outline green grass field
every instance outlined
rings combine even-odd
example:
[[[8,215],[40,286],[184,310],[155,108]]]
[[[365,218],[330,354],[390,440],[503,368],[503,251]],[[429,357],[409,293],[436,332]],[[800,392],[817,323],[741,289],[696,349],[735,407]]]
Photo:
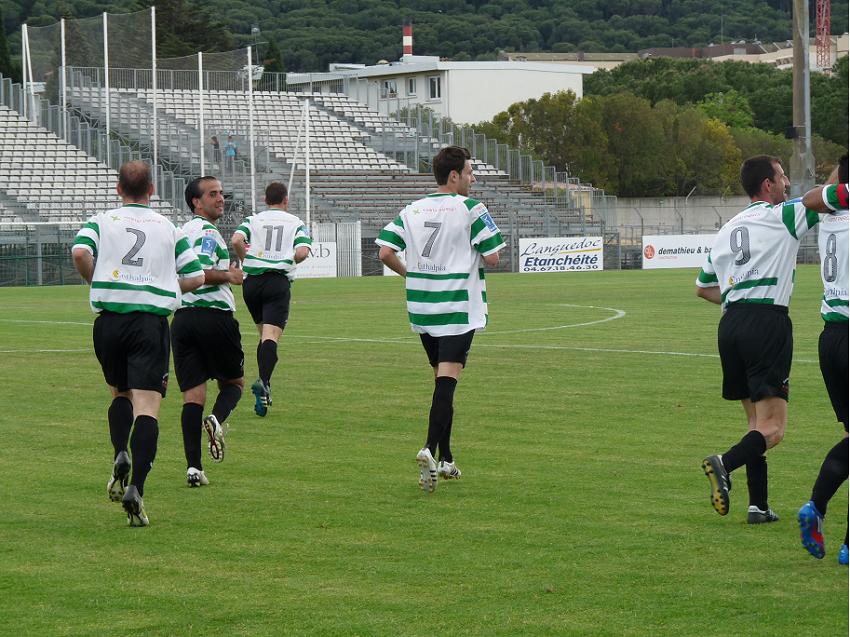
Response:
[[[745,433],[742,407],[722,401],[715,338],[719,309],[694,297],[692,270],[490,276],[490,329],[477,337],[456,395],[453,447],[464,477],[427,496],[418,489],[414,457],[424,439],[433,378],[417,339],[407,328],[401,280],[390,278],[298,281],[273,383],[274,405],[267,419],[255,417],[249,392],[231,417],[224,463],[205,462],[210,487],[187,489],[179,423],[180,397],[174,380],[160,414],[159,454],[145,491],[149,528],[129,529],[122,509],[105,497],[112,459],[106,420],[109,395],[92,350],[87,287],[0,289],[0,635],[268,636],[285,635],[687,636],[848,635],[848,571],[835,562],[847,519],[847,487],[838,492],[826,517],[827,558],[818,562],[799,543],[795,511],[807,500],[823,456],[843,432],[831,410],[817,364],[820,282],[815,266],[800,268],[791,310],[796,340],[788,431],[784,443],[770,452],[771,504],[782,520],[769,526],[747,526],[745,472],[735,473],[731,513],[723,519],[712,510],[700,462],[706,454],[723,452]],[[256,334],[239,298],[247,382],[256,377]]]

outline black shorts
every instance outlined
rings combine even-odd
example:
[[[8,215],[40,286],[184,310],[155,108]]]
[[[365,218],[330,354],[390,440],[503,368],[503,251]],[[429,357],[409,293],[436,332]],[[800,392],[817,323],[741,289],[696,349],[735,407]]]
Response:
[[[432,367],[436,367],[441,362],[461,363],[465,367],[475,331],[473,330],[466,333],[458,335],[436,337],[428,334],[420,334],[420,339],[428,357],[429,362]]]
[[[843,423],[846,432],[848,428],[848,330],[848,323],[841,323],[827,322],[819,338],[819,357],[820,367],[832,405],[838,421]]]
[[[789,379],[793,347],[792,324],[785,306],[747,304],[737,304],[729,307],[721,319],[718,328],[718,345],[723,373],[722,396],[729,400],[741,400],[747,398],[755,402],[767,397],[780,397],[787,401],[789,394]]]
[[[285,273],[273,272],[266,272],[259,275],[248,275],[243,282],[243,298],[255,324],[269,324],[284,328],[288,320],[291,292],[291,284]]]
[[[98,315],[94,323],[93,334],[94,349],[107,383],[122,392],[132,389],[157,391],[164,397],[166,393],[169,364],[169,325],[166,317],[144,312],[122,314],[104,311]]]
[[[209,379],[225,381],[244,377],[244,357],[241,345],[239,325],[232,312],[209,308],[185,308],[177,311],[171,325],[171,335],[176,376],[179,388],[183,392],[203,384]]]

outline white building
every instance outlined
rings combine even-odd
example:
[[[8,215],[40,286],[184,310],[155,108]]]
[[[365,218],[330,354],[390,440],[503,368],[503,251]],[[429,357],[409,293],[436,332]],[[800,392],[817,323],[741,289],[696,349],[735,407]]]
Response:
[[[341,92],[381,113],[390,113],[408,105],[421,104],[461,125],[490,120],[513,103],[539,97],[548,92],[571,90],[580,98],[583,94],[583,76],[592,72],[593,68],[570,64],[555,63],[502,61],[482,62],[459,62],[441,61],[438,57],[406,55],[401,61],[355,69],[335,69],[327,73],[287,73],[287,90],[328,93]]]

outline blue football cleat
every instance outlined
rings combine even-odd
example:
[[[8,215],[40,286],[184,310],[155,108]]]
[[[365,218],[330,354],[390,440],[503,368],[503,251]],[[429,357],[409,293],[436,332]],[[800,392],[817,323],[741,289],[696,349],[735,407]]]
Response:
[[[815,506],[814,502],[810,500],[801,507],[798,514],[798,519],[800,530],[802,544],[811,555],[818,559],[822,559],[825,554],[824,538],[822,532],[823,517]]]
[[[256,414],[261,417],[265,417],[268,412],[268,408],[272,403],[269,386],[264,384],[261,379],[257,379],[252,385],[251,389],[255,397],[255,404],[254,409]]]
[[[844,544],[840,549],[838,555],[838,561],[839,565],[848,566],[848,560],[850,559],[850,555],[848,555],[848,545]]]

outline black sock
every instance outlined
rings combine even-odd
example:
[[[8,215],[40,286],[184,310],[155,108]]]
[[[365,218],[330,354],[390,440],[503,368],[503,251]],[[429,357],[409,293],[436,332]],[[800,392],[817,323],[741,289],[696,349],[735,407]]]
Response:
[[[220,424],[224,424],[226,420],[235,408],[241,398],[242,390],[238,385],[232,384],[227,384],[222,386],[216,399],[212,412]]]
[[[748,461],[764,454],[767,448],[764,436],[759,432],[755,430],[751,430],[734,446],[722,456],[722,462],[727,472],[730,473],[741,466],[747,463]]]
[[[201,459],[201,442],[203,411],[203,406],[196,403],[184,403],[181,414],[181,424],[185,457],[186,457],[187,467],[194,467],[199,470],[203,470]]]
[[[443,376],[435,378],[435,386],[429,418],[428,436],[426,444],[432,455],[436,455],[437,446],[446,438],[447,428],[452,419],[453,411],[453,398],[457,380],[450,377]],[[445,444],[448,446],[448,439]]]
[[[159,430],[157,420],[151,416],[143,415],[136,418],[130,439],[130,445],[132,456],[132,474],[130,483],[138,488],[140,497],[144,492],[144,483],[156,457],[158,434]]]
[[[111,441],[114,449],[114,454],[113,459],[122,451],[127,451],[127,447],[133,422],[133,409],[132,402],[127,398],[123,396],[119,396],[114,398],[108,410],[108,421]]]
[[[749,505],[757,507],[764,512],[768,509],[768,469],[765,456],[761,455],[746,461],[747,484],[749,493]]]
[[[261,342],[258,347],[257,354],[260,379],[269,386],[272,373],[278,360],[277,349],[277,343],[272,340],[268,339]]]
[[[821,515],[826,515],[828,503],[838,489],[848,477],[848,438],[844,438],[832,448],[825,457],[814,485],[811,498]]]

